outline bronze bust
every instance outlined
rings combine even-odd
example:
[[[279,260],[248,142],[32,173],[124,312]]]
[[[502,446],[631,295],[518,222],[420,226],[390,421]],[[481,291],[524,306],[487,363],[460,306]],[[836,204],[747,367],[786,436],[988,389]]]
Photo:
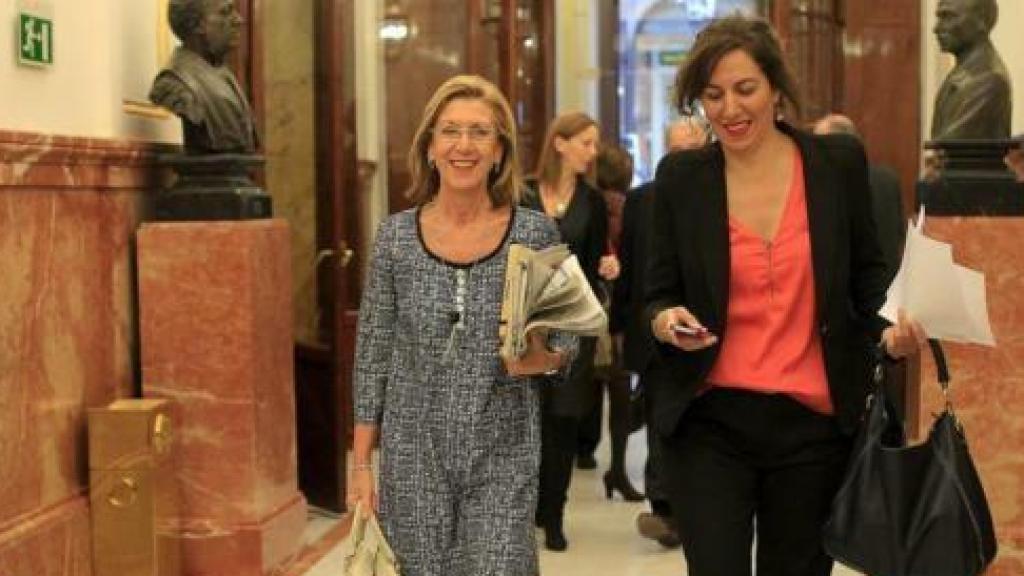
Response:
[[[936,12],[935,34],[942,51],[952,54],[956,61],[955,66],[944,80],[936,96],[931,135],[932,140],[977,139],[1005,138],[1009,136],[1011,120],[1011,86],[1006,67],[991,42],[989,35],[998,17],[998,8],[995,0],[940,0]]]
[[[171,28],[182,44],[174,52],[167,65],[155,78],[149,96],[151,101],[170,110],[182,119],[186,152],[192,154],[255,153],[257,139],[250,106],[242,89],[224,61],[226,54],[237,45],[242,20],[232,0],[169,0],[168,15]]]

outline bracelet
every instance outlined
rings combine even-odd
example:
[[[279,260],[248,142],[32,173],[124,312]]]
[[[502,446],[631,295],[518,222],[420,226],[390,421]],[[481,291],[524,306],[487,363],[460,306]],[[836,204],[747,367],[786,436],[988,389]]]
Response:
[[[561,371],[565,364],[566,354],[564,350],[560,348],[555,348],[549,351],[558,357],[558,362],[554,367],[542,373],[544,376],[551,376],[558,375]]]
[[[367,471],[373,469],[373,465],[369,463],[363,464],[354,464],[350,467],[352,471]]]

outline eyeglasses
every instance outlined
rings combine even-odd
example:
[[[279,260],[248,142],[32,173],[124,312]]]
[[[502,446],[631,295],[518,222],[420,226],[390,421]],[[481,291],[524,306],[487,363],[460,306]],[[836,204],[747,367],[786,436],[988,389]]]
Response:
[[[468,134],[469,140],[475,144],[488,143],[492,141],[496,137],[496,133],[495,129],[489,126],[477,124],[472,124],[467,127],[463,127],[458,125],[447,125],[439,129],[434,130],[434,134],[440,141],[451,144],[461,141],[463,135]]]

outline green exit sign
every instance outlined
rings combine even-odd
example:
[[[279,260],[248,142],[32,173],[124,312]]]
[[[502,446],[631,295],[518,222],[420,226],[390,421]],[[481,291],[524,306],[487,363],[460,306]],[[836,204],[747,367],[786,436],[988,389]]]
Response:
[[[18,40],[19,46],[19,62],[23,64],[39,66],[53,65],[53,20],[33,14],[21,12],[19,16]]]

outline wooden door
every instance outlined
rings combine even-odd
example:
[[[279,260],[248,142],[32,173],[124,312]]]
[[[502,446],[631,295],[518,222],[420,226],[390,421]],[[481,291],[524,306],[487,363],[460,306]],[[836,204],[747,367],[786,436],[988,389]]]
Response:
[[[870,161],[894,167],[900,175],[905,211],[912,206],[914,185],[917,178],[921,145],[920,134],[921,117],[920,102],[920,1],[860,0],[846,3],[845,56],[844,64],[845,82],[844,98],[845,110],[858,126],[866,145]]]
[[[788,117],[790,121],[800,125],[842,108],[844,78],[842,40],[844,17],[842,0],[777,0],[772,4],[771,19],[781,38],[787,58],[795,76],[802,100],[803,107],[802,114]]]
[[[467,2],[467,18],[470,25],[466,35],[467,70],[489,79],[499,87],[508,99],[516,119],[521,167],[527,173],[532,171],[547,124],[554,115],[554,2],[540,0],[484,0]]]
[[[237,6],[245,22],[239,47],[231,58],[232,69],[248,92],[261,133],[268,133],[267,95],[272,91],[265,81],[265,65],[272,56],[264,40],[280,22],[270,21],[283,1],[297,11],[311,10],[312,31],[306,51],[313,58],[308,78],[289,77],[288,81],[313,86],[313,120],[306,147],[313,151],[313,192],[309,207],[275,206],[275,216],[289,218],[290,226],[315,226],[315,238],[310,257],[293,259],[296,270],[295,277],[313,276],[318,321],[313,337],[295,342],[295,388],[299,486],[310,503],[334,511],[344,511],[347,449],[352,427],[351,379],[356,311],[359,302],[360,260],[367,253],[360,243],[363,211],[357,171],[353,42],[354,0],[237,0]],[[312,222],[294,217],[296,212],[316,213]]]
[[[356,139],[356,108],[354,84],[354,0],[315,0],[315,143],[316,171],[317,305],[321,319],[316,344],[300,343],[296,345],[296,393],[300,487],[310,503],[339,512],[345,510],[346,456],[352,430],[352,371],[357,313],[359,298],[361,260],[367,251],[360,245],[363,209],[358,177]]]

